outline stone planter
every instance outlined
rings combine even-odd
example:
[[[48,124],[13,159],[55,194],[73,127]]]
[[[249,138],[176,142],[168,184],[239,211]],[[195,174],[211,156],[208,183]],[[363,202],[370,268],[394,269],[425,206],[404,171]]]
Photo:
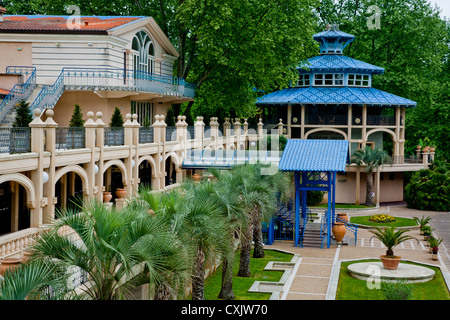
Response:
[[[0,263],[0,275],[4,277],[7,270],[13,270],[17,268],[20,264],[21,263],[21,259],[17,258],[4,258]]]
[[[112,196],[111,192],[103,192],[103,202],[107,203],[110,202],[113,196]]]
[[[21,262],[22,264],[27,262],[30,258],[30,257],[32,254],[32,252],[30,251],[22,251],[22,255]]]
[[[435,253],[432,252],[432,260],[433,260],[437,261],[438,259],[438,253],[437,252]]]
[[[401,257],[396,256],[394,257],[388,257],[384,255],[383,254],[380,258],[382,262],[384,269],[389,270],[397,270],[399,264],[401,260]]]
[[[123,198],[126,197],[126,193],[127,194],[125,189],[123,188],[117,188],[115,194],[116,192],[116,196],[119,198]]]
[[[201,180],[202,176],[200,174],[196,173],[197,174],[193,174],[192,177],[195,182],[196,180],[196,182]]]

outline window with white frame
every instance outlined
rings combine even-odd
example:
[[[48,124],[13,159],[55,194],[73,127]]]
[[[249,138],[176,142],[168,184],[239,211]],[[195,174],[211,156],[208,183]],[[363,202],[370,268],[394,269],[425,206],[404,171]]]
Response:
[[[297,86],[310,86],[310,74],[300,74],[299,77],[299,79],[297,83]]]
[[[143,31],[139,31],[134,37],[132,41],[132,50],[134,51],[133,58],[133,69],[137,71],[141,71],[150,73],[154,73],[155,65],[155,48],[151,39],[147,33]]]
[[[136,115],[137,113],[138,117],[137,121],[143,126],[148,126],[152,124],[153,110],[153,103],[149,102],[131,101],[131,113]]]
[[[314,85],[319,86],[342,86],[344,83],[343,78],[344,80],[344,75],[342,74],[327,73],[325,74],[315,74],[314,79]]]
[[[349,74],[348,77],[348,86],[354,86],[369,87],[370,85],[370,75],[354,74]]]

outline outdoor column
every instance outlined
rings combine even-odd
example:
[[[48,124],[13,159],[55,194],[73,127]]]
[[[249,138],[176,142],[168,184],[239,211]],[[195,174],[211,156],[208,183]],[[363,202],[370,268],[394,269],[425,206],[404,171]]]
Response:
[[[202,150],[203,148],[204,129],[204,126],[203,117],[199,116],[195,119],[197,120],[194,125],[194,135],[195,139],[200,141],[201,147]]]
[[[357,166],[356,169],[356,179],[355,177],[356,191],[355,189],[356,198],[355,202],[356,204],[360,204],[360,166]]]
[[[287,107],[287,135],[289,139],[291,136],[291,126],[292,110],[292,106],[290,103]]]
[[[216,150],[218,147],[218,136],[219,127],[218,118],[216,117],[212,117],[210,122],[211,134],[211,141],[213,144],[213,148]]]
[[[41,227],[43,216],[43,208],[41,205],[43,201],[43,164],[44,142],[44,130],[45,126],[40,117],[41,113],[41,109],[34,109],[34,119],[29,125],[31,128],[31,152],[36,152],[38,155],[37,169],[31,172],[31,179],[35,188],[35,201],[31,203],[30,195],[27,195],[27,204],[30,210],[30,227]]]
[[[223,135],[225,138],[225,142],[224,140],[225,145],[225,149],[228,150],[229,150],[230,139],[231,131],[231,127],[230,118],[226,117],[224,122],[223,125],[223,130],[224,130]]]
[[[238,118],[236,118],[234,123],[234,135],[236,142],[236,150],[239,150],[240,148],[241,130],[241,126],[240,119]]]
[[[124,145],[128,147],[128,156],[124,159],[126,170],[126,175],[127,177],[125,181],[123,176],[122,179],[124,184],[124,187],[127,193],[127,197],[130,197],[132,194],[132,185],[133,181],[132,179],[133,157],[134,146],[133,143],[133,125],[131,121],[131,114],[127,113],[126,116],[126,120],[123,125],[124,129]]]
[[[362,108],[362,130],[361,134],[362,144],[362,148],[365,148],[366,144],[366,139],[367,121],[367,107],[365,103]]]
[[[104,174],[103,170],[104,164],[104,132],[105,124],[102,120],[102,116],[103,116],[102,112],[96,112],[96,127],[97,125],[96,132],[96,146],[99,150],[98,161],[97,165],[98,169],[95,175],[95,186],[97,187],[98,191],[96,195],[96,199],[101,202],[103,202],[103,192],[106,191],[104,185],[104,178],[103,180]]]
[[[301,108],[301,139],[305,139],[305,107],[306,109],[305,105],[302,105]]]
[[[95,137],[97,125],[93,120],[94,114],[91,110],[87,114],[87,119],[84,124],[85,132],[85,147],[90,149],[90,160],[86,167],[86,171],[88,176],[88,186],[83,186],[83,197],[92,196],[96,196],[99,191],[95,184],[96,167],[95,162],[95,146],[96,144]]]
[[[55,165],[56,155],[55,151],[56,133],[56,128],[58,125],[53,119],[54,111],[51,109],[47,109],[46,114],[47,118],[44,123],[46,128],[46,151],[49,151],[51,154],[50,159],[50,163],[47,174],[48,174],[48,182],[44,184],[44,188],[45,196],[47,199],[47,204],[44,208],[43,220],[42,223],[46,224],[51,222],[54,217],[54,209],[57,199],[55,196]]]
[[[279,119],[279,122],[277,126],[278,126],[278,135],[281,136],[283,135],[283,124],[282,119]]]
[[[153,155],[155,162],[155,171],[153,175],[152,173],[152,190],[160,190],[161,188],[161,183],[160,181],[162,176],[161,169],[162,156],[162,152],[161,139],[162,141],[161,132],[161,127],[160,116],[156,114],[155,118],[155,122],[153,123],[154,141],[158,146],[158,152],[154,155]]]
[[[298,246],[299,242],[300,214],[299,215],[300,199],[300,179],[299,177],[300,173],[296,171],[295,173],[294,171],[295,194],[295,204],[294,202],[295,208],[295,218],[294,239],[294,246]]]
[[[379,205],[380,201],[380,176],[381,166],[377,168],[375,172],[376,188],[376,204]]]
[[[139,132],[141,125],[138,123],[137,118],[138,120],[138,115],[133,113],[132,118],[132,133],[133,131],[132,143],[134,147],[134,152],[132,158],[132,189],[133,195],[138,193],[140,179],[139,178],[139,167],[138,163],[139,159]]]
[[[352,105],[348,105],[348,110],[347,129],[348,132],[347,132],[349,143],[349,153],[351,154],[352,149],[351,151],[352,142],[351,144],[352,138]]]

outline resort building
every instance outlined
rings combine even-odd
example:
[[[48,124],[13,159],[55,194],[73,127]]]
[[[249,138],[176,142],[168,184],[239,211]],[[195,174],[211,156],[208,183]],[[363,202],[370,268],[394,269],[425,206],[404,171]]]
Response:
[[[260,108],[265,109],[263,123],[284,123],[284,134],[291,139],[314,139],[349,140],[349,155],[359,148],[367,146],[386,149],[393,158],[393,165],[384,165],[377,171],[375,180],[376,188],[375,195],[376,203],[399,201],[403,201],[403,172],[423,169],[434,154],[428,154],[424,157],[405,157],[404,149],[405,135],[405,109],[417,106],[415,102],[372,87],[372,78],[383,73],[385,69],[343,55],[344,48],[356,38],[352,35],[332,28],[312,36],[320,45],[320,54],[301,63],[298,67],[299,77],[298,82],[285,89],[262,96],[257,103]],[[338,174],[336,185],[336,203],[359,203],[364,201],[366,191],[365,184],[366,178],[364,170],[354,165],[347,165],[346,171]]]

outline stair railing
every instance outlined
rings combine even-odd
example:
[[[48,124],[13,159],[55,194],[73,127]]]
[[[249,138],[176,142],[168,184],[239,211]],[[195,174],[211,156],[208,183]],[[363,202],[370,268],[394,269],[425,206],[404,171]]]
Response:
[[[303,247],[303,241],[306,229],[309,222],[312,221],[312,214],[310,209],[306,207],[306,211],[304,215],[302,214],[300,214],[300,224],[299,222],[300,227],[299,242],[300,246]]]
[[[22,84],[15,84],[13,87],[0,104],[0,120],[3,120],[6,116],[12,109],[15,104],[22,100],[26,100],[30,95],[33,91],[36,86],[36,68],[29,66],[9,66],[5,69],[7,74],[18,74],[28,76],[27,80]]]
[[[326,231],[327,229],[327,222],[329,218],[326,210],[323,215],[320,224],[321,222],[320,229],[321,246],[319,247],[323,248],[324,244],[325,243],[323,243],[327,233]]]
[[[348,221],[340,219],[339,217],[336,217],[336,221],[344,223],[344,224],[346,227],[346,229],[354,233],[355,245],[356,247],[357,239],[358,226],[354,224],[348,222]]]

